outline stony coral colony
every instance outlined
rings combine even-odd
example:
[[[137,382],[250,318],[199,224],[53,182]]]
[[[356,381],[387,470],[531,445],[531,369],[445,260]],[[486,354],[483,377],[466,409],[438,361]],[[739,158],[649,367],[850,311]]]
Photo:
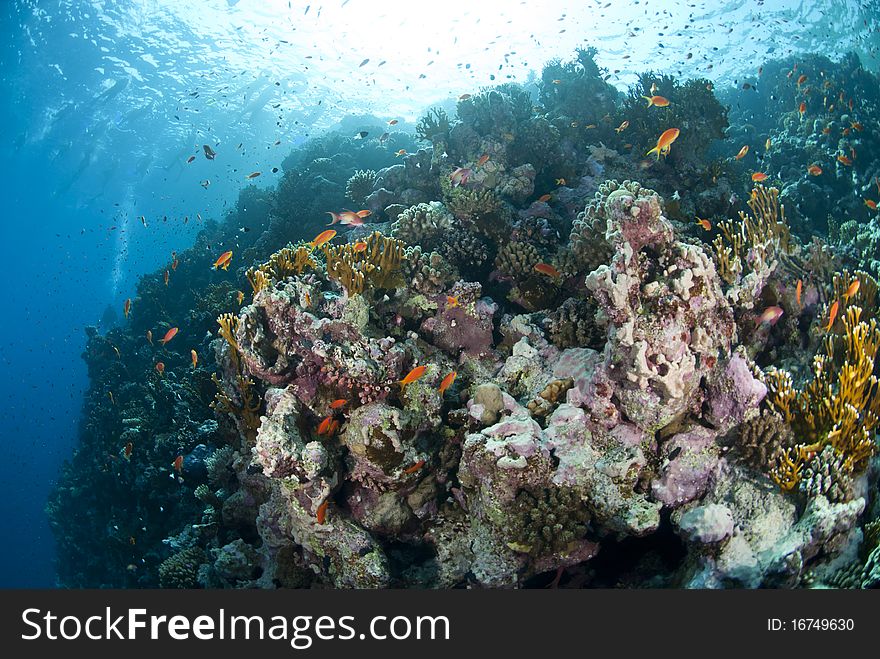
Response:
[[[290,154],[277,190],[246,188],[224,222],[205,227],[193,248],[174,257],[174,267],[142,278],[124,325],[101,335],[90,329],[85,355],[91,380],[79,449],[63,473],[48,508],[59,546],[59,579],[66,586],[257,587],[716,587],[877,586],[878,574],[876,430],[879,422],[877,303],[880,225],[861,197],[875,195],[878,81],[851,56],[838,63],[816,56],[765,63],[750,126],[719,103],[710,82],[646,73],[624,98],[606,82],[589,49],[572,61],[547,64],[536,97],[513,83],[462,95],[453,110],[432,109],[410,134],[395,131],[376,140],[330,133]],[[151,342],[174,326],[180,334],[172,343]],[[751,185],[759,168],[767,185]],[[222,251],[224,271],[210,267]]]

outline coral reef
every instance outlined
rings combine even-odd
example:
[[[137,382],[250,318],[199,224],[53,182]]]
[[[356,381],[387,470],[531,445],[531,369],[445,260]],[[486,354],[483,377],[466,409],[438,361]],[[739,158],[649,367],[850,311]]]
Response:
[[[857,196],[852,178],[835,182],[799,170],[814,160],[830,171],[833,150],[859,148],[858,173],[875,172],[862,130],[841,135],[842,112],[810,107],[804,122],[792,115],[791,102],[804,93],[786,79],[787,61],[765,65],[766,83],[781,99],[754,98],[774,113],[752,127],[767,142],[766,172],[793,172],[791,157],[802,158],[794,184],[751,188],[741,160],[718,156],[745,132],[739,108],[730,109],[733,137],[720,144],[729,118],[708,82],[646,72],[622,98],[587,47],[569,62],[550,61],[532,87],[508,83],[482,89],[428,111],[409,135],[364,117],[370,140],[339,131],[311,139],[290,154],[275,190],[246,187],[223,221],[206,223],[193,247],[139,282],[133,318],[102,335],[90,327],[83,356],[90,376],[78,451],[64,468],[47,510],[59,545],[59,580],[64,586],[196,588],[496,588],[544,586],[731,587],[877,586],[880,567],[875,497],[880,406],[876,222],[839,195]],[[877,82],[852,62],[807,58],[802,70],[849,71],[853,82],[829,76],[834,91]],[[834,196],[828,240],[804,231],[813,197]],[[325,243],[313,238],[326,228],[327,216],[353,204],[362,213]],[[682,134],[663,159],[642,158],[661,132],[674,125]],[[210,268],[218,253],[235,252],[230,270]],[[648,108],[644,96],[665,96],[669,106]],[[847,119],[869,121],[861,103]],[[179,339],[158,341],[176,326]],[[670,557],[659,570],[655,551]]]

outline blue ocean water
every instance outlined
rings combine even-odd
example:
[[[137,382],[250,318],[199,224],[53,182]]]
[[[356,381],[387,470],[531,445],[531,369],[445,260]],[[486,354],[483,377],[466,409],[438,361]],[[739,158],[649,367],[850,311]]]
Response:
[[[123,305],[143,274],[155,271],[192,245],[198,230],[234,206],[250,172],[262,171],[255,184],[268,189],[279,183],[283,159],[308,139],[339,127],[353,134],[361,117],[400,117],[410,130],[425,109],[481,87],[510,81],[528,83],[552,57],[570,58],[577,46],[594,45],[613,85],[624,91],[645,69],[712,79],[719,90],[734,90],[768,59],[815,52],[834,57],[857,51],[866,70],[877,73],[877,2],[589,2],[574,10],[564,2],[481,3],[481,7],[454,11],[437,3],[348,1],[316,2],[200,0],[114,3],[10,0],[0,10],[3,39],[0,45],[0,179],[2,186],[0,229],[6,287],[3,308],[0,395],[0,480],[3,490],[0,526],[0,587],[55,586],[55,549],[44,508],[61,465],[76,448],[88,378],[82,358],[88,325],[102,333],[123,322]],[[213,145],[219,155],[216,162],[203,157],[202,144]]]

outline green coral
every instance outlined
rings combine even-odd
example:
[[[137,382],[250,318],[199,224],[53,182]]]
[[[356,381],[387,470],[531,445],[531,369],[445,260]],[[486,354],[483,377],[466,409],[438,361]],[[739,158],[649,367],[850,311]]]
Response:
[[[572,488],[545,488],[536,492],[523,490],[518,493],[511,510],[511,518],[516,522],[510,530],[512,540],[507,544],[518,551],[535,556],[568,551],[573,543],[583,538],[587,532],[590,520],[590,516],[577,493]]]
[[[200,565],[206,561],[205,551],[199,547],[189,547],[169,557],[160,564],[158,569],[160,586],[164,588],[185,589],[197,588],[199,586],[198,575]]]

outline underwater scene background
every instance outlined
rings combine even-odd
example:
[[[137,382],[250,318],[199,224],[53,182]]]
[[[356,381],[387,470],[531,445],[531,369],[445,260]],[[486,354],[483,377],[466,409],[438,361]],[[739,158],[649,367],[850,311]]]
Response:
[[[878,296],[880,269],[880,95],[877,2],[486,2],[471,6],[396,1],[14,1],[3,3],[0,171],[7,287],[3,341],[0,586],[9,587],[412,587],[875,587],[880,581],[877,428],[880,423]]]

